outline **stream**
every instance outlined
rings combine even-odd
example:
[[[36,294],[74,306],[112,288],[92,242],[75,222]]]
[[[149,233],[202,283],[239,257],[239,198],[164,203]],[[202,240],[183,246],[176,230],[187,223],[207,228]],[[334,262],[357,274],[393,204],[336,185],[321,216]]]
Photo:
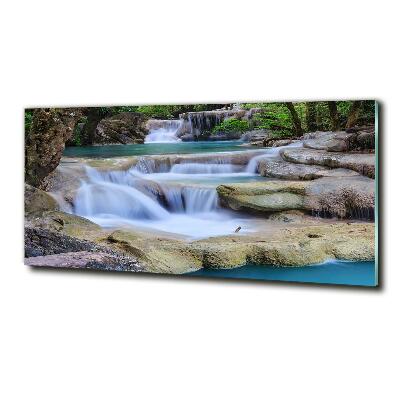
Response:
[[[146,144],[79,147],[69,147],[64,151],[65,156],[77,158],[107,158],[140,156],[139,161],[126,171],[102,171],[86,166],[87,179],[81,184],[74,201],[74,213],[84,217],[106,228],[123,227],[131,227],[176,235],[187,240],[193,240],[231,234],[240,226],[240,234],[255,232],[258,218],[224,209],[219,205],[216,187],[223,183],[262,181],[268,179],[257,174],[258,158],[268,156],[275,158],[279,157],[279,148],[248,150],[241,141],[181,142],[171,129],[158,129],[149,133]],[[190,274],[204,276],[269,280],[288,280],[292,281],[370,285],[375,281],[373,262],[362,263],[357,262],[342,264],[339,260],[318,266],[295,268],[275,268],[271,266],[258,266],[250,265],[230,270],[209,270],[205,269]],[[180,158],[179,162],[170,164],[156,163],[152,157],[156,155],[194,155],[207,155],[202,160]],[[251,155],[247,163],[238,165],[230,162],[230,155],[240,151],[250,151]]]
[[[106,228],[122,226],[131,226],[181,235],[190,240],[230,234],[234,232],[236,228],[241,227],[241,233],[253,232],[252,222],[254,218],[227,210],[220,207],[216,190],[217,186],[225,183],[258,181],[267,179],[256,174],[251,160],[247,165],[235,165],[230,163],[228,158],[223,159],[213,152],[204,162],[182,161],[171,166],[156,164],[152,158],[141,157],[138,163],[126,171],[100,171],[94,168],[86,167],[87,180],[80,186],[74,201],[74,212]],[[254,170],[248,170],[249,165]],[[97,148],[99,152],[103,148]]]

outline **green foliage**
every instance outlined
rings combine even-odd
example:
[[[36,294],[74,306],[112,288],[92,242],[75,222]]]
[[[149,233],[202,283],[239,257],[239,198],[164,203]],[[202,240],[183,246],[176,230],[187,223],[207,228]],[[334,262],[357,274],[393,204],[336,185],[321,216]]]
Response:
[[[144,114],[149,118],[164,119],[178,119],[179,115],[187,112],[199,112],[203,111],[212,110],[222,107],[224,105],[218,104],[191,104],[189,105],[152,105],[140,106],[134,111],[140,112]]]
[[[121,106],[119,107],[112,107],[112,113],[115,114],[123,112],[138,112],[139,106]]]
[[[87,118],[88,117],[84,116],[79,121],[75,127],[74,130],[72,137],[70,140],[70,145],[75,146],[82,146],[83,144],[83,136],[82,136],[84,124],[87,122]]]
[[[146,106],[139,106],[137,110],[137,111],[142,113],[146,115],[146,116],[150,118],[165,119],[172,119],[174,116],[174,112],[178,106],[170,105],[150,105]]]
[[[373,100],[367,100],[363,102],[361,110],[358,117],[358,124],[363,125],[361,124],[366,124],[373,123],[375,120],[375,101]]]
[[[24,118],[25,134],[28,132],[29,132],[32,122],[33,118],[33,110],[29,109],[26,109],[24,114]]]
[[[254,129],[265,129],[271,131],[272,135],[276,137],[289,136],[293,136],[293,124],[291,115],[288,109],[284,103],[258,103],[256,107],[262,109],[261,113],[255,114],[253,118]],[[295,107],[300,116],[300,114],[305,113],[296,103]]]
[[[226,119],[221,123],[215,126],[212,131],[212,134],[216,134],[221,132],[225,133],[236,132],[244,132],[250,129],[249,122],[244,120],[240,120],[236,118],[229,118],[231,119]]]
[[[295,135],[291,114],[284,103],[247,103],[242,105],[243,108],[248,110],[252,108],[261,108],[262,112],[254,115],[253,119],[254,129],[267,129],[271,131],[273,136],[291,136]],[[324,101],[319,101],[315,102],[317,130],[328,131],[331,129],[331,120],[329,112],[328,103]],[[368,100],[363,102],[358,119],[358,124],[370,124],[374,122],[375,112],[375,102]],[[344,129],[352,105],[352,101],[336,101],[340,128]],[[298,102],[293,104],[300,119],[303,130],[307,133],[306,114],[306,102]]]

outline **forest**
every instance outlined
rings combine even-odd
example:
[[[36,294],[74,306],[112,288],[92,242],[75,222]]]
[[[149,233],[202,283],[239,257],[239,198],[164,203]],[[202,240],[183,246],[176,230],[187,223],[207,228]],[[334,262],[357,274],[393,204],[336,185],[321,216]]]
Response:
[[[173,120],[178,119],[181,114],[193,112],[211,111],[217,109],[229,109],[236,105],[246,110],[259,109],[259,111],[251,121],[233,117],[225,120],[216,125],[209,131],[202,132],[202,138],[206,139],[211,135],[221,132],[243,132],[251,130],[269,130],[274,137],[300,137],[304,132],[325,131],[337,131],[351,128],[356,125],[367,125],[374,122],[375,110],[373,99],[363,101],[325,101],[301,102],[251,103],[209,104],[174,105],[117,106],[109,107],[92,107],[82,108],[83,114],[78,121],[71,139],[67,141],[67,146],[80,146],[94,144],[94,131],[101,120],[122,113],[138,113],[149,119]],[[25,132],[29,131],[32,123],[34,110],[28,108],[25,113]]]

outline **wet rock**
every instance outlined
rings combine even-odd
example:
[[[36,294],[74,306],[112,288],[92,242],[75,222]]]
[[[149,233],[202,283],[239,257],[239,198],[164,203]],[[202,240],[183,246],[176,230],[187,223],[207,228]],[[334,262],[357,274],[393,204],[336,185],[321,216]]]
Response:
[[[187,133],[181,136],[180,135],[180,139],[184,142],[188,142],[197,140],[196,139],[196,138],[194,134]]]
[[[375,154],[329,152],[322,150],[314,150],[302,148],[289,148],[287,149],[282,149],[280,154],[285,161],[301,164],[326,166],[333,168],[345,168],[353,170],[363,175],[373,178],[375,177]]]
[[[85,218],[64,212],[60,211],[46,211],[41,213],[25,214],[25,228],[36,228],[49,230],[54,232],[58,232],[80,239],[93,240],[103,232],[101,227]]]
[[[204,240],[195,243],[197,247],[206,249],[212,255],[207,255],[204,267],[209,268],[233,268],[249,263],[253,263],[257,265],[273,265],[285,267],[306,265],[319,263],[331,258],[336,258],[344,260],[374,260],[374,224],[368,223],[338,223],[328,224],[315,221],[313,224],[286,224],[274,229],[272,224],[270,230],[254,235],[235,237],[222,237]],[[236,249],[240,249],[236,254]]]
[[[251,146],[260,147],[264,147],[264,140],[253,140],[255,141],[251,141],[250,144],[244,144],[241,146]]]
[[[209,141],[218,141],[233,140],[237,140],[241,138],[242,137],[242,133],[238,131],[236,132],[229,132],[223,133],[225,132],[219,132],[215,134],[210,135],[208,138]]]
[[[357,136],[355,133],[341,132],[316,132],[305,134],[303,144],[304,147],[319,150],[323,150],[335,152],[344,152],[349,151],[356,148],[357,142]]]
[[[304,135],[304,147],[319,150],[323,150],[337,152],[345,152],[357,150],[373,150],[375,146],[375,129],[373,125],[368,127],[356,127],[345,130],[347,131],[333,132],[318,132],[308,133]]]
[[[357,137],[357,141],[360,148],[365,149],[375,149],[375,133],[373,132],[367,132],[361,131]]]
[[[349,176],[339,179],[332,177],[325,177],[310,181],[274,181],[243,183],[217,186],[217,191],[222,205],[235,210],[259,211],[267,213],[290,210],[303,210],[320,214],[321,216],[360,219],[374,219],[374,214],[375,181],[363,176]]]
[[[65,142],[72,137],[74,127],[85,112],[85,108],[40,108],[34,110],[32,124],[30,130],[25,133],[25,179],[28,184],[39,188],[43,179],[49,175],[58,165],[65,147]]]
[[[33,257],[67,252],[86,251],[99,251],[101,249],[96,242],[97,237],[101,236],[103,231],[99,226],[84,218],[59,211],[47,211],[40,213],[25,214],[25,257]]]
[[[25,203],[25,213],[34,213],[46,211],[51,210],[58,210],[58,205],[55,199],[47,193],[30,185],[26,184],[25,185],[24,201]]]
[[[285,192],[280,192],[278,193],[274,193],[258,195],[238,195],[228,198],[222,198],[223,203],[228,205],[232,210],[250,210],[270,212],[294,209],[303,209],[303,197],[296,194]]]
[[[325,170],[320,172],[321,177],[331,177],[342,178],[354,176],[360,176],[360,174],[356,171],[344,168],[329,168]]]
[[[277,140],[269,141],[268,144],[269,146],[267,147],[279,147],[286,146],[295,142],[296,142],[295,140],[287,139],[279,139]]]
[[[27,262],[28,265],[80,268],[110,269],[117,270],[139,271],[145,270],[133,255],[127,256],[109,246],[106,240],[107,234],[101,227],[84,218],[58,211],[48,211],[41,214],[28,214],[25,220],[25,257],[29,258],[42,256],[57,255],[68,253],[68,256],[59,258],[53,257],[45,260],[45,265],[38,261],[30,263],[31,258]],[[77,260],[80,256],[72,256],[71,253],[79,253],[82,252],[93,254],[85,256],[85,265],[81,266]],[[102,257],[97,260],[95,254],[107,254],[107,258]],[[55,265],[48,264],[49,260],[54,260]],[[64,265],[64,262],[73,264]]]
[[[267,157],[259,161],[258,170],[261,176],[287,180],[312,180],[324,177],[341,177],[358,176],[359,174],[355,171],[342,168],[332,169],[327,167],[315,165],[296,164],[280,160],[275,160]]]
[[[180,274],[197,270],[201,268],[236,268],[249,262],[257,264],[270,264],[282,266],[298,266],[320,262],[330,258],[354,260],[371,260],[374,256],[374,225],[370,223],[324,223],[319,219],[314,218],[306,224],[301,220],[287,221],[281,218],[268,220],[268,229],[263,229],[254,234],[235,234],[189,242],[183,239],[175,239],[155,233],[120,230],[108,232],[102,230],[70,231],[71,235],[66,234],[63,226],[59,232],[54,229],[28,228],[26,235],[33,244],[28,245],[26,253],[27,257],[66,253],[78,253],[71,258],[69,254],[59,258],[38,259],[33,263],[29,260],[27,264],[55,267],[131,270],[121,261],[121,257],[130,265],[140,265],[143,271],[158,273]],[[100,253],[110,255],[111,261],[102,259],[93,260],[92,255],[81,264],[79,252]],[[285,218],[301,218],[300,214],[290,211]],[[119,262],[114,264],[115,256]]]
[[[224,205],[234,210],[251,210],[268,212],[272,212],[304,208],[304,200],[305,186],[302,182],[286,181],[271,181],[267,182],[261,182],[243,183],[228,185],[221,185],[216,188],[222,205]]]
[[[144,143],[145,134],[147,133],[146,124],[147,119],[142,113],[127,112],[120,113],[100,121],[96,128],[94,143],[99,144],[139,144]]]
[[[312,182],[306,189],[305,202],[305,207],[321,215],[336,216],[340,218],[367,219],[374,219],[375,183],[372,179],[362,176],[356,176],[337,179],[327,177]]]
[[[226,243],[220,242],[215,244],[208,242],[196,243],[196,247],[200,249],[202,256],[202,268],[219,269],[229,269],[238,267],[246,264],[246,259],[249,252],[249,244],[245,243],[240,243],[240,240],[233,242],[228,239],[224,242]]]
[[[261,143],[266,139],[270,137],[270,133],[268,130],[264,129],[260,129],[258,130],[254,130],[245,132],[242,136],[241,139],[245,142],[249,142],[253,143],[257,142],[261,142]]]
[[[138,233],[120,229],[112,232],[101,242],[106,246],[120,253],[134,257],[145,267],[146,271],[157,273],[180,274],[192,271],[196,271],[202,267],[202,261],[201,253],[189,243],[185,241],[166,238],[159,235],[156,236],[142,232]]]
[[[87,251],[95,251],[99,248],[95,244],[89,241],[75,238],[65,234],[51,230],[37,227],[32,227],[26,226],[24,234],[25,242],[25,257],[33,257],[70,252]]]
[[[322,166],[306,165],[290,163],[282,160],[276,161],[266,158],[260,161],[258,165],[258,170],[261,176],[270,177],[281,179],[294,180],[309,180],[316,179],[322,177],[328,168]]]
[[[46,189],[56,200],[61,211],[72,212],[73,202],[77,192],[83,181],[87,179],[85,167],[82,163],[67,162],[62,159],[59,166],[47,177],[45,178],[44,183]]]
[[[304,211],[294,210],[289,210],[289,211],[273,213],[269,218],[269,220],[282,222],[289,223],[302,222],[306,222],[311,217],[308,217]]]
[[[374,260],[374,224],[368,223],[338,223],[326,224],[314,218],[314,223],[293,222],[289,224],[279,221],[268,221],[268,229],[260,231],[255,234],[241,235],[235,234],[189,242],[181,240],[164,239],[153,236],[149,236],[145,238],[126,232],[112,233],[116,247],[125,249],[128,254],[133,254],[148,271],[166,273],[179,274],[196,270],[201,268],[226,269],[239,267],[248,263],[253,263],[259,265],[300,266],[322,262],[335,257],[345,260]]]
[[[145,270],[133,259],[113,254],[98,252],[78,251],[80,252],[73,252],[49,255],[44,256],[30,257],[25,259],[25,264],[34,267],[60,268],[75,269],[87,269],[104,270],[119,271],[142,272]]]

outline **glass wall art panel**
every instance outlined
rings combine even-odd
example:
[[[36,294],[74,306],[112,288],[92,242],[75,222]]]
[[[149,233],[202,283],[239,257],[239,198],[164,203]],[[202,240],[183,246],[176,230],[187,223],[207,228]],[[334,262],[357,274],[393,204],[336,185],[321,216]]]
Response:
[[[184,275],[197,279],[201,277],[369,286],[378,286],[377,231],[377,152],[378,104],[372,100],[163,105],[56,108],[25,109],[25,264],[37,268],[117,271],[126,273]]]

